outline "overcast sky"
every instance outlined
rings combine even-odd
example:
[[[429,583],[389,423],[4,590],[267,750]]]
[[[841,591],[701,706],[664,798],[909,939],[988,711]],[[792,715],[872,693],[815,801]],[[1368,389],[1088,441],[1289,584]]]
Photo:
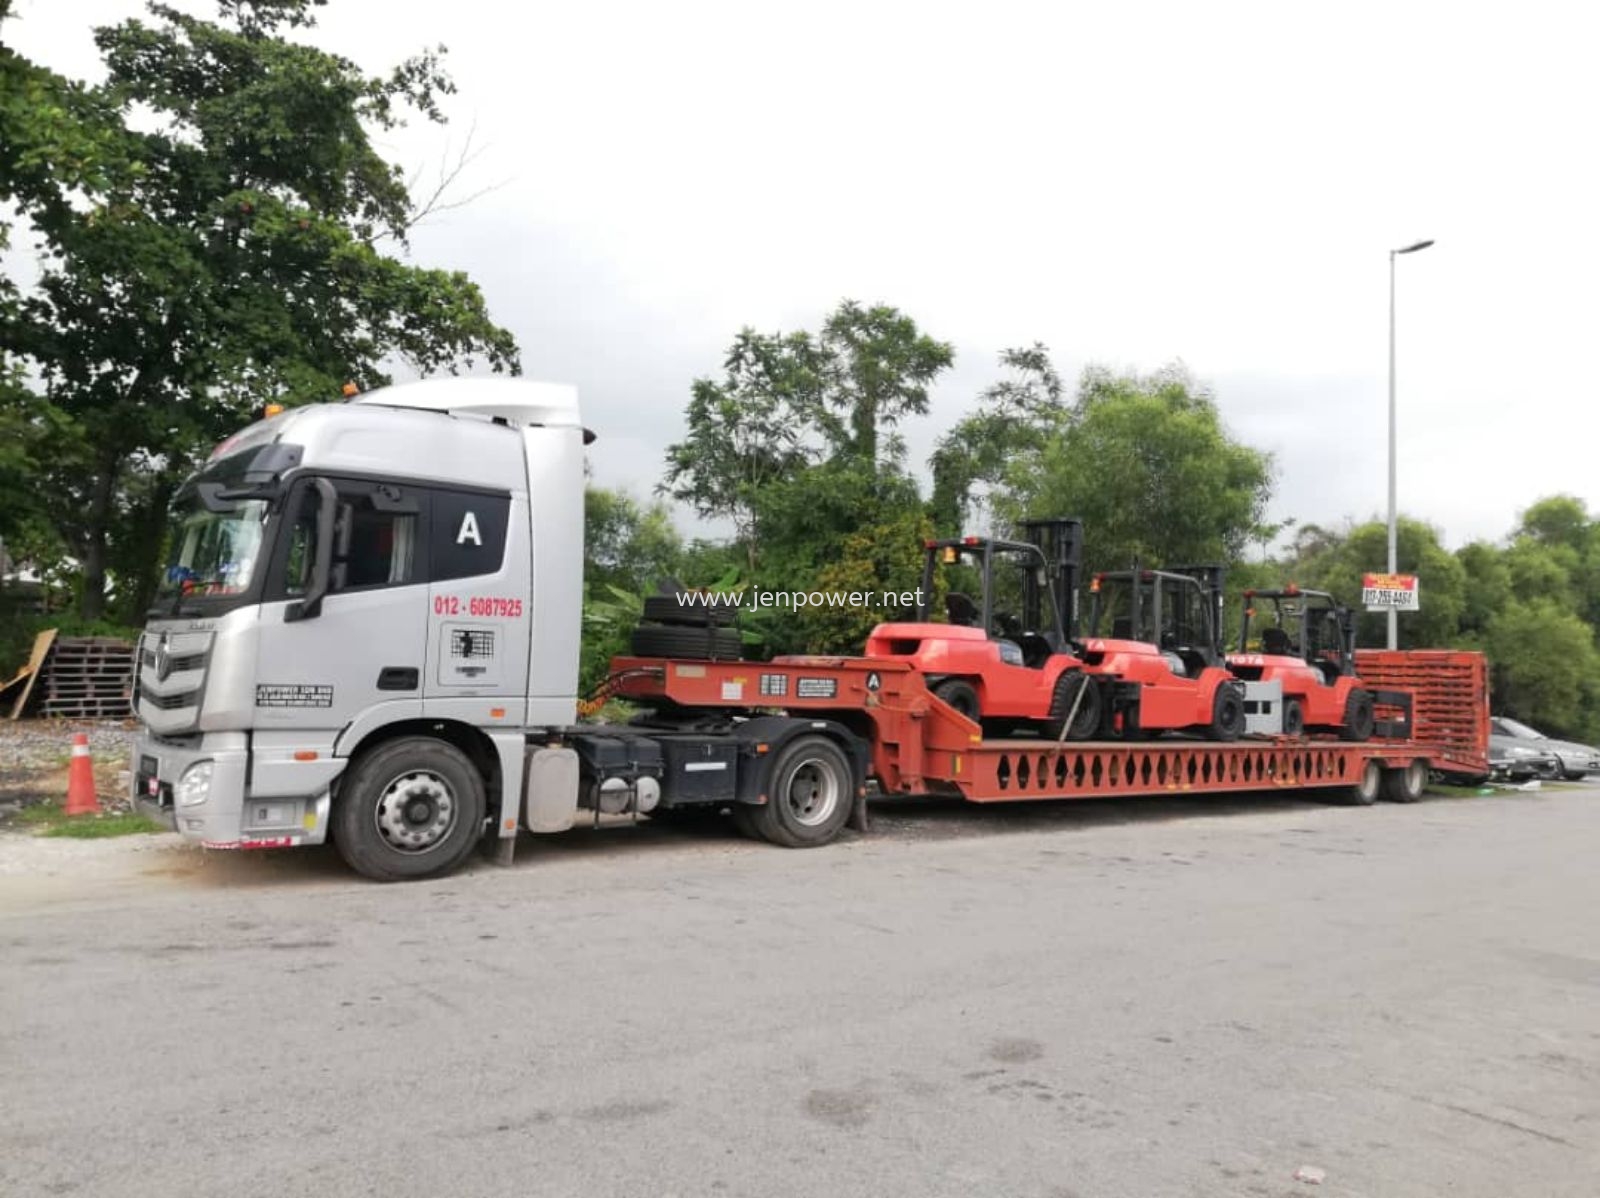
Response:
[[[451,130],[412,129],[390,143],[406,165],[434,164],[474,121],[481,150],[465,188],[503,185],[415,235],[417,261],[468,270],[521,345],[526,374],[580,386],[597,481],[650,494],[695,375],[714,372],[735,330],[813,328],[842,297],[893,303],[957,349],[957,367],[937,387],[931,414],[905,428],[915,466],[990,380],[1001,348],[1042,339],[1070,377],[1088,362],[1149,371],[1177,358],[1213,387],[1232,432],[1278,459],[1274,517],[1324,523],[1381,516],[1385,505],[1388,249],[1427,237],[1439,244],[1399,262],[1400,508],[1439,525],[1449,544],[1502,536],[1533,499],[1566,490],[1600,508],[1591,462],[1600,438],[1600,377],[1590,356],[1600,321],[1600,171],[1596,158],[1598,8],[1573,4],[1212,4],[649,3],[512,4],[497,0],[332,0],[314,37],[375,71],[441,41],[458,84]],[[89,28],[140,10],[127,0],[18,0],[5,39],[24,53],[81,78],[98,69]]]

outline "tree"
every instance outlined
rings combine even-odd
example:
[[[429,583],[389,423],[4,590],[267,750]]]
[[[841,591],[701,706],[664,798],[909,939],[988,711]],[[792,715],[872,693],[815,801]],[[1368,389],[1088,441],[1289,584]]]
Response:
[[[1092,568],[1119,569],[1135,557],[1154,565],[1239,560],[1262,521],[1272,481],[1271,456],[1234,440],[1223,426],[1214,399],[1180,368],[1173,367],[1152,376],[1119,375],[1093,368],[1084,373],[1074,405],[1035,453],[1027,453],[1009,469],[997,494],[997,509],[1014,520],[1023,517],[1076,516],[1085,522],[1085,560]]]
[[[294,404],[336,397],[345,380],[380,386],[393,359],[425,374],[481,359],[497,370],[518,368],[514,339],[490,320],[481,292],[463,273],[417,267],[381,252],[384,239],[402,247],[416,213],[401,173],[372,145],[372,132],[394,128],[408,109],[439,122],[441,98],[454,91],[437,52],[423,53],[383,77],[368,77],[348,60],[285,36],[311,25],[318,0],[218,0],[218,20],[203,20],[161,3],[149,4],[151,23],[136,19],[95,31],[109,77],[96,89],[70,83],[10,56],[4,69],[25,79],[59,120],[43,132],[8,103],[1,111],[0,153],[24,166],[1,195],[16,202],[41,245],[40,276],[5,329],[2,349],[24,364],[61,424],[58,453],[40,483],[52,517],[83,570],[82,615],[92,619],[103,611],[109,564],[149,561],[149,512],[190,468],[201,449],[235,429],[265,400]]]
[[[1459,641],[1468,580],[1462,561],[1441,546],[1437,530],[1422,522],[1401,517],[1397,523],[1397,569],[1419,576],[1420,611],[1401,614],[1398,623],[1400,648],[1448,647]],[[1313,552],[1287,563],[1287,575],[1302,585],[1328,591],[1348,604],[1357,605],[1362,574],[1385,571],[1387,558],[1387,524],[1375,520],[1353,528],[1341,536],[1322,535]],[[1382,646],[1386,641],[1386,615],[1362,612],[1358,618],[1357,643],[1364,646]]]
[[[874,465],[879,460],[879,429],[894,429],[906,415],[927,414],[929,384],[954,363],[953,346],[922,334],[913,319],[882,303],[867,308],[847,299],[825,322],[820,340],[828,383],[825,398],[838,423],[830,426],[836,452],[846,452]]]
[[[583,635],[580,658],[580,685],[586,692],[605,679],[611,658],[628,651],[630,634],[642,613],[642,595],[655,590],[657,581],[677,574],[684,561],[684,546],[664,504],[642,505],[624,492],[589,486],[585,493],[585,549]]]
[[[1600,731],[1600,721],[1596,717],[1596,704],[1600,697],[1600,653],[1596,650],[1594,628],[1547,597],[1528,600],[1514,599],[1489,622],[1485,644],[1492,668],[1496,711],[1517,716],[1550,733],[1592,737]]]
[[[752,576],[762,569],[762,548],[781,541],[781,534],[766,527],[763,519],[785,509],[790,496],[811,504],[821,499],[811,482],[797,490],[794,484],[816,465],[832,464],[832,479],[876,480],[881,464],[896,474],[902,455],[898,441],[883,442],[879,430],[895,428],[905,416],[927,411],[927,385],[954,360],[952,348],[921,333],[913,319],[886,305],[862,306],[846,299],[825,321],[820,333],[759,334],[747,327],[738,334],[724,361],[722,379],[696,379],[686,414],[688,436],[668,449],[665,489],[704,516],[730,518]],[[871,510],[862,509],[829,526],[834,545]]]
[[[980,393],[980,407],[940,438],[930,461],[934,485],[928,509],[940,534],[959,535],[969,515],[976,485],[996,486],[1025,459],[1034,457],[1067,420],[1063,383],[1042,343],[1035,342],[1031,347],[1002,350],[999,361],[1009,374]]]
[[[757,560],[756,502],[761,490],[802,468],[816,453],[815,437],[809,445],[806,436],[818,430],[823,416],[826,367],[823,352],[807,333],[763,335],[747,327],[739,332],[724,361],[724,377],[719,381],[701,377],[693,382],[686,417],[688,436],[668,448],[664,489],[675,498],[691,504],[700,516],[732,520],[736,540],[745,547],[747,563],[753,570]]]

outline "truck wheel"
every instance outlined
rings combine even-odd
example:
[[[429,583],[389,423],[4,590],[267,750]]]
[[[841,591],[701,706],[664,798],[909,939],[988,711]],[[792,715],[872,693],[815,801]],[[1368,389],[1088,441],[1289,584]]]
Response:
[[[1344,721],[1340,729],[1341,739],[1352,742],[1362,742],[1372,739],[1375,727],[1374,704],[1370,692],[1358,690],[1351,693],[1346,705]]]
[[[1382,772],[1377,761],[1370,759],[1362,764],[1360,776],[1357,783],[1344,789],[1343,796],[1348,804],[1365,806],[1372,805],[1378,798],[1382,788]]]
[[[1298,737],[1304,735],[1304,712],[1302,702],[1297,699],[1289,699],[1284,702],[1282,726],[1285,735]]]
[[[411,737],[388,742],[359,758],[346,777],[332,815],[333,840],[341,856],[357,872],[379,881],[409,880],[445,874],[462,865],[482,834],[486,803],[484,781],[473,763],[454,745],[429,737]]]
[[[749,824],[758,835],[772,843],[793,848],[813,847],[832,841],[847,822],[855,799],[853,770],[844,752],[829,738],[809,734],[795,739],[779,753],[771,768],[766,785],[767,802],[760,807],[747,808]]]
[[[1422,797],[1427,781],[1427,767],[1424,761],[1416,760],[1401,768],[1383,771],[1383,794],[1388,800],[1400,803],[1413,803]]]
[[[961,679],[946,679],[933,688],[933,695],[964,716],[976,723],[981,721],[979,697],[974,687],[969,683]]]
[[[1211,739],[1224,742],[1237,740],[1244,730],[1245,716],[1243,700],[1235,688],[1226,684],[1218,685],[1214,699],[1212,720],[1206,732]]]

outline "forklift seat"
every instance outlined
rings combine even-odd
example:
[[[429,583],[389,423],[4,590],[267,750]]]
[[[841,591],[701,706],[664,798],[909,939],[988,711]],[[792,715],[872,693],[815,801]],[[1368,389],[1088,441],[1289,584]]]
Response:
[[[1278,656],[1288,656],[1293,655],[1292,643],[1288,635],[1281,627],[1267,627],[1262,634],[1262,649],[1264,654]]]
[[[948,622],[952,625],[972,626],[977,622],[979,615],[978,607],[969,595],[953,591],[947,594],[945,601]]]

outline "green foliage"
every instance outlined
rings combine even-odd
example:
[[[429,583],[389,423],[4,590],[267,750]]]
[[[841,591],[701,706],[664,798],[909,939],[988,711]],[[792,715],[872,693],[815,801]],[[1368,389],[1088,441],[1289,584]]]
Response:
[[[416,214],[400,169],[382,159],[372,135],[397,126],[408,109],[439,121],[439,100],[454,90],[435,52],[423,53],[384,76],[368,76],[349,60],[286,36],[313,23],[313,0],[219,0],[216,21],[155,3],[149,21],[134,19],[95,31],[108,79],[96,88],[70,82],[4,51],[0,68],[9,86],[0,105],[0,197],[14,203],[41,247],[37,284],[14,300],[0,340],[10,378],[20,367],[51,410],[51,455],[30,472],[48,518],[83,569],[82,611],[101,614],[108,573],[117,566],[122,611],[131,614],[149,592],[154,514],[206,447],[238,428],[262,402],[298,403],[336,398],[344,380],[380,385],[396,359],[425,374],[481,359],[497,370],[518,368],[514,340],[490,320],[480,291],[463,273],[412,266],[381,251],[384,239],[402,244]],[[32,425],[40,418],[15,395],[0,394],[5,420]]]
[[[665,490],[706,516],[731,519],[749,572],[756,572],[768,546],[784,544],[783,530],[767,523],[775,514],[781,522],[787,501],[774,493],[797,494],[796,483],[818,465],[856,464],[828,476],[873,479],[881,461],[896,468],[903,453],[897,439],[881,446],[879,429],[893,429],[904,417],[927,411],[927,386],[954,361],[952,348],[921,333],[913,320],[885,304],[865,307],[847,299],[825,321],[821,332],[759,334],[748,328],[739,332],[724,361],[722,380],[696,379],[686,413],[687,437],[668,448]],[[855,525],[844,524],[831,528],[836,539]]]
[[[1068,417],[1062,380],[1051,362],[1046,347],[1037,341],[1031,347],[1002,350],[1000,361],[1009,374],[979,394],[979,410],[964,418],[940,439],[930,460],[933,488],[928,508],[940,536],[957,536],[966,530],[977,485],[999,486],[1010,472],[1023,475],[1039,472],[1038,457],[1053,435],[1062,429]]]
[[[1133,559],[1165,564],[1239,560],[1259,527],[1271,487],[1271,456],[1234,440],[1223,426],[1214,399],[1179,368],[1145,377],[1086,370],[1074,405],[1036,452],[1026,453],[1007,471],[996,501],[997,510],[1008,517],[1074,515],[1085,523],[1085,561],[1093,568],[1120,568]]]
[[[1423,523],[1403,518],[1397,524],[1397,570],[1419,575],[1421,611],[1399,617],[1400,648],[1434,647],[1455,644],[1466,608],[1466,571],[1461,561],[1441,546],[1437,530]],[[1301,585],[1328,591],[1341,601],[1359,609],[1362,573],[1385,571],[1387,559],[1387,524],[1369,521],[1340,535],[1316,529],[1316,539],[1286,566],[1287,577]],[[1357,619],[1357,645],[1380,646],[1386,642],[1387,624],[1384,614],[1362,612]]]
[[[1514,599],[1490,619],[1484,642],[1493,670],[1496,710],[1525,719],[1547,734],[1600,737],[1600,652],[1596,648],[1593,627],[1553,599],[1537,598],[1529,600]]]

